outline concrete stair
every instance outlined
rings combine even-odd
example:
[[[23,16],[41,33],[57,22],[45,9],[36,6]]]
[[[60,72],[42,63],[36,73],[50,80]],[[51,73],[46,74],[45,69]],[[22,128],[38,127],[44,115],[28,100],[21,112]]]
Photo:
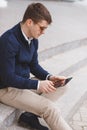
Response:
[[[84,81],[82,77],[84,77],[84,73],[83,72],[87,72],[87,67],[86,69],[87,61],[87,39],[83,39],[81,40],[75,41],[67,43],[64,43],[60,45],[50,48],[41,52],[39,52],[39,56],[40,64],[50,72],[53,74],[58,75],[72,76],[74,77],[70,83],[67,85],[70,86],[67,92],[63,95],[61,93],[66,90],[63,90],[63,88],[58,88],[61,90],[58,90],[62,96],[57,101],[56,96],[57,92],[54,94],[50,94],[44,96],[46,96],[51,100],[52,100],[61,108],[62,114],[67,120],[71,118],[69,115],[71,111],[72,111],[76,104],[80,104],[78,103],[81,98],[84,94],[86,90],[86,87],[84,86],[83,89],[81,84],[85,82]],[[17,117],[18,117],[19,113],[19,111],[14,108],[7,106],[1,103],[0,104],[0,130],[21,130],[19,129],[27,130],[16,125],[12,125]],[[78,94],[78,90],[81,89],[81,90]],[[80,69],[82,68],[83,70]],[[78,77],[79,75],[79,79]],[[87,77],[86,75],[85,77]],[[82,73],[82,76],[81,74]],[[84,88],[85,87],[85,90]]]

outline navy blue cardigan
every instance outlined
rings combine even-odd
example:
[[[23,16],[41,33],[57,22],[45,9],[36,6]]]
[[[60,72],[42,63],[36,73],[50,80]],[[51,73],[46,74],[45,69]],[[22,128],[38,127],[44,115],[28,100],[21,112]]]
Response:
[[[44,80],[46,79],[46,77],[49,73],[41,67],[38,63],[38,56],[37,52],[38,46],[38,41],[39,40],[35,39],[32,40],[30,46],[28,43],[25,39],[21,31],[20,24],[21,23],[19,23],[11,29],[4,33],[0,38],[0,88],[9,87],[9,86],[21,89],[37,89],[38,80],[31,80],[30,77],[30,72],[38,78]]]

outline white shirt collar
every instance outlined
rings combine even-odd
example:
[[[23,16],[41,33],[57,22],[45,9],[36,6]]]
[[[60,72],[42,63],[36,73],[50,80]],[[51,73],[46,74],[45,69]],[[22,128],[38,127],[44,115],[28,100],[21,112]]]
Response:
[[[33,38],[28,38],[25,34],[21,28],[21,30],[23,35],[26,40],[27,40],[29,45],[30,45],[31,41]]]

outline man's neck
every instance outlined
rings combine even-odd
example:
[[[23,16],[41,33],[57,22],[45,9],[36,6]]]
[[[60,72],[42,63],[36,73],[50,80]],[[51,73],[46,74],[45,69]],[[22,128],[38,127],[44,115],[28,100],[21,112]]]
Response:
[[[20,23],[21,28],[22,32],[26,35],[27,38],[31,38],[30,37],[28,33],[26,24]]]

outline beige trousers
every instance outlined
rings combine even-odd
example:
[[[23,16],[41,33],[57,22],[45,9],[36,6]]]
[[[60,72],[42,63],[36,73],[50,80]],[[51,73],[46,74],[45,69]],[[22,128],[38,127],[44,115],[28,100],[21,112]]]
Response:
[[[62,117],[60,113],[60,112],[55,104],[56,103],[54,103],[50,100],[42,95],[40,95],[30,90],[24,89],[26,90],[22,89],[18,89],[10,87],[4,89],[0,89],[0,102],[1,102],[8,105],[15,107],[15,108],[29,112],[31,112],[40,116],[43,118],[51,129],[52,130],[72,130],[72,128],[70,128],[70,127],[65,121]]]

